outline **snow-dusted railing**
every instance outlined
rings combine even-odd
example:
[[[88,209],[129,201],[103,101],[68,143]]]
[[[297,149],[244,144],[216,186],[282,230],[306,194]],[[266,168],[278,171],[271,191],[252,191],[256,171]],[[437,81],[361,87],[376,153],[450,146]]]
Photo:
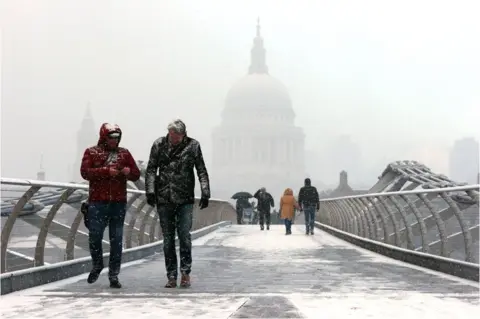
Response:
[[[13,206],[9,214],[2,217],[1,242],[1,273],[32,267],[44,266],[45,262],[45,248],[48,235],[57,237],[65,241],[65,248],[63,259],[53,261],[73,260],[76,247],[88,252],[88,232],[82,223],[83,215],[80,210],[78,199],[74,200],[75,208],[69,200],[73,194],[81,194],[80,199],[87,197],[88,185],[84,184],[65,183],[0,177],[2,187],[6,185],[15,186],[15,190],[18,194],[17,200],[8,200]],[[159,226],[159,218],[153,207],[147,205],[144,191],[136,189],[127,189],[128,194],[127,211],[124,228],[124,245],[126,249],[155,242],[161,239],[161,230]],[[209,206],[200,213],[194,213],[194,217],[192,231],[222,221],[236,221],[236,211],[228,201],[216,199],[210,199]],[[45,210],[29,212],[28,214],[22,214],[27,204],[36,205],[30,202],[33,196],[43,189],[62,189],[61,194],[55,202],[45,206]],[[23,261],[18,262],[18,256],[24,255],[15,252],[15,248],[9,248],[8,245],[11,237],[15,238],[17,242],[29,237],[38,235],[35,248],[31,247],[31,256]],[[63,223],[55,220],[58,210],[64,210],[63,216],[69,221]],[[14,229],[17,220],[22,220],[25,229]],[[109,242],[104,239],[103,243],[104,253],[109,251]],[[194,211],[198,209],[199,199],[196,198]],[[40,229],[38,234],[31,233],[36,228]],[[26,223],[34,227],[27,227]]]
[[[445,257],[458,258],[454,256],[462,249],[462,259],[468,262],[478,263],[478,256],[474,245],[478,240],[479,236],[478,213],[480,184],[455,187],[365,194],[325,199],[320,200],[320,210],[317,216],[317,221],[328,226],[365,238],[408,249]]]

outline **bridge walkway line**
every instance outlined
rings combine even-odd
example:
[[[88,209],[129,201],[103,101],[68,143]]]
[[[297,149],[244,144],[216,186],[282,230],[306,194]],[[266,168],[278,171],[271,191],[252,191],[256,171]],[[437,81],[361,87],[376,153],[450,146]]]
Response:
[[[224,318],[379,318],[433,318],[438,319],[470,316],[479,310],[478,283],[447,275],[394,260],[354,246],[319,230],[314,236],[305,236],[303,225],[294,225],[292,236],[284,236],[284,226],[275,225],[268,231],[260,231],[258,226],[244,225],[230,225],[193,241],[192,287],[188,289],[164,289],[165,279],[164,260],[160,254],[124,265],[120,277],[124,287],[116,291],[109,288],[105,269],[96,284],[86,284],[86,274],[54,283],[9,294],[1,298],[2,318],[153,318]]]

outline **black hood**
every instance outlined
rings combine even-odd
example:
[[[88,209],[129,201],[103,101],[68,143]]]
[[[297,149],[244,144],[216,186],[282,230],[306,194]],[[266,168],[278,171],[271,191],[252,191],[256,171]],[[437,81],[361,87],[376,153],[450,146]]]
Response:
[[[304,181],[304,185],[307,186],[311,186],[311,182],[310,178],[306,178]]]

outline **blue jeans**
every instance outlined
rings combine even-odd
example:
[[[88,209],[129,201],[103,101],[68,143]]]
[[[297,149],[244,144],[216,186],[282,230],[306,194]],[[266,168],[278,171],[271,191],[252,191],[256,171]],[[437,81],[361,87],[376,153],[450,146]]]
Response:
[[[286,233],[291,233],[292,220],[288,219],[284,219],[285,227],[286,229]]]
[[[314,230],[315,214],[316,210],[316,206],[311,205],[313,206],[303,206],[305,217],[306,232],[309,232]]]
[[[192,227],[193,211],[193,204],[185,204],[181,205],[171,204],[161,204],[157,206],[157,211],[159,215],[160,223],[163,235],[163,247],[167,274],[167,278],[177,279],[178,273],[178,266],[175,243],[175,233],[178,233],[179,244],[180,248],[180,269],[182,273],[190,274],[192,263],[192,256],[191,249],[192,247],[190,231]]]
[[[121,263],[123,243],[123,231],[126,209],[126,203],[120,202],[89,202],[88,215],[90,220],[89,231],[89,247],[94,269],[104,269],[103,258],[102,242],[105,229],[108,225],[109,231],[110,248],[109,271],[109,276],[110,278],[118,276],[121,267]]]

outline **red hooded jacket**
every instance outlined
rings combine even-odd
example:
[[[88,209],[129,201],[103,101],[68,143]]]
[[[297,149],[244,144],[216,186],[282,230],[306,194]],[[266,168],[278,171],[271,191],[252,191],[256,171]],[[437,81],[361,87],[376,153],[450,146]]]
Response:
[[[82,177],[89,182],[89,202],[101,201],[122,202],[127,202],[127,180],[136,181],[140,178],[140,171],[131,154],[126,148],[117,147],[116,149],[109,149],[106,143],[107,136],[112,133],[118,133],[120,143],[122,133],[119,126],[103,123],[100,129],[98,144],[85,150],[82,160],[80,171]],[[114,168],[120,171],[126,167],[130,168],[130,173],[126,176],[121,172],[115,176],[110,175],[110,168]],[[116,154],[116,158],[106,163],[108,158],[111,153]]]

